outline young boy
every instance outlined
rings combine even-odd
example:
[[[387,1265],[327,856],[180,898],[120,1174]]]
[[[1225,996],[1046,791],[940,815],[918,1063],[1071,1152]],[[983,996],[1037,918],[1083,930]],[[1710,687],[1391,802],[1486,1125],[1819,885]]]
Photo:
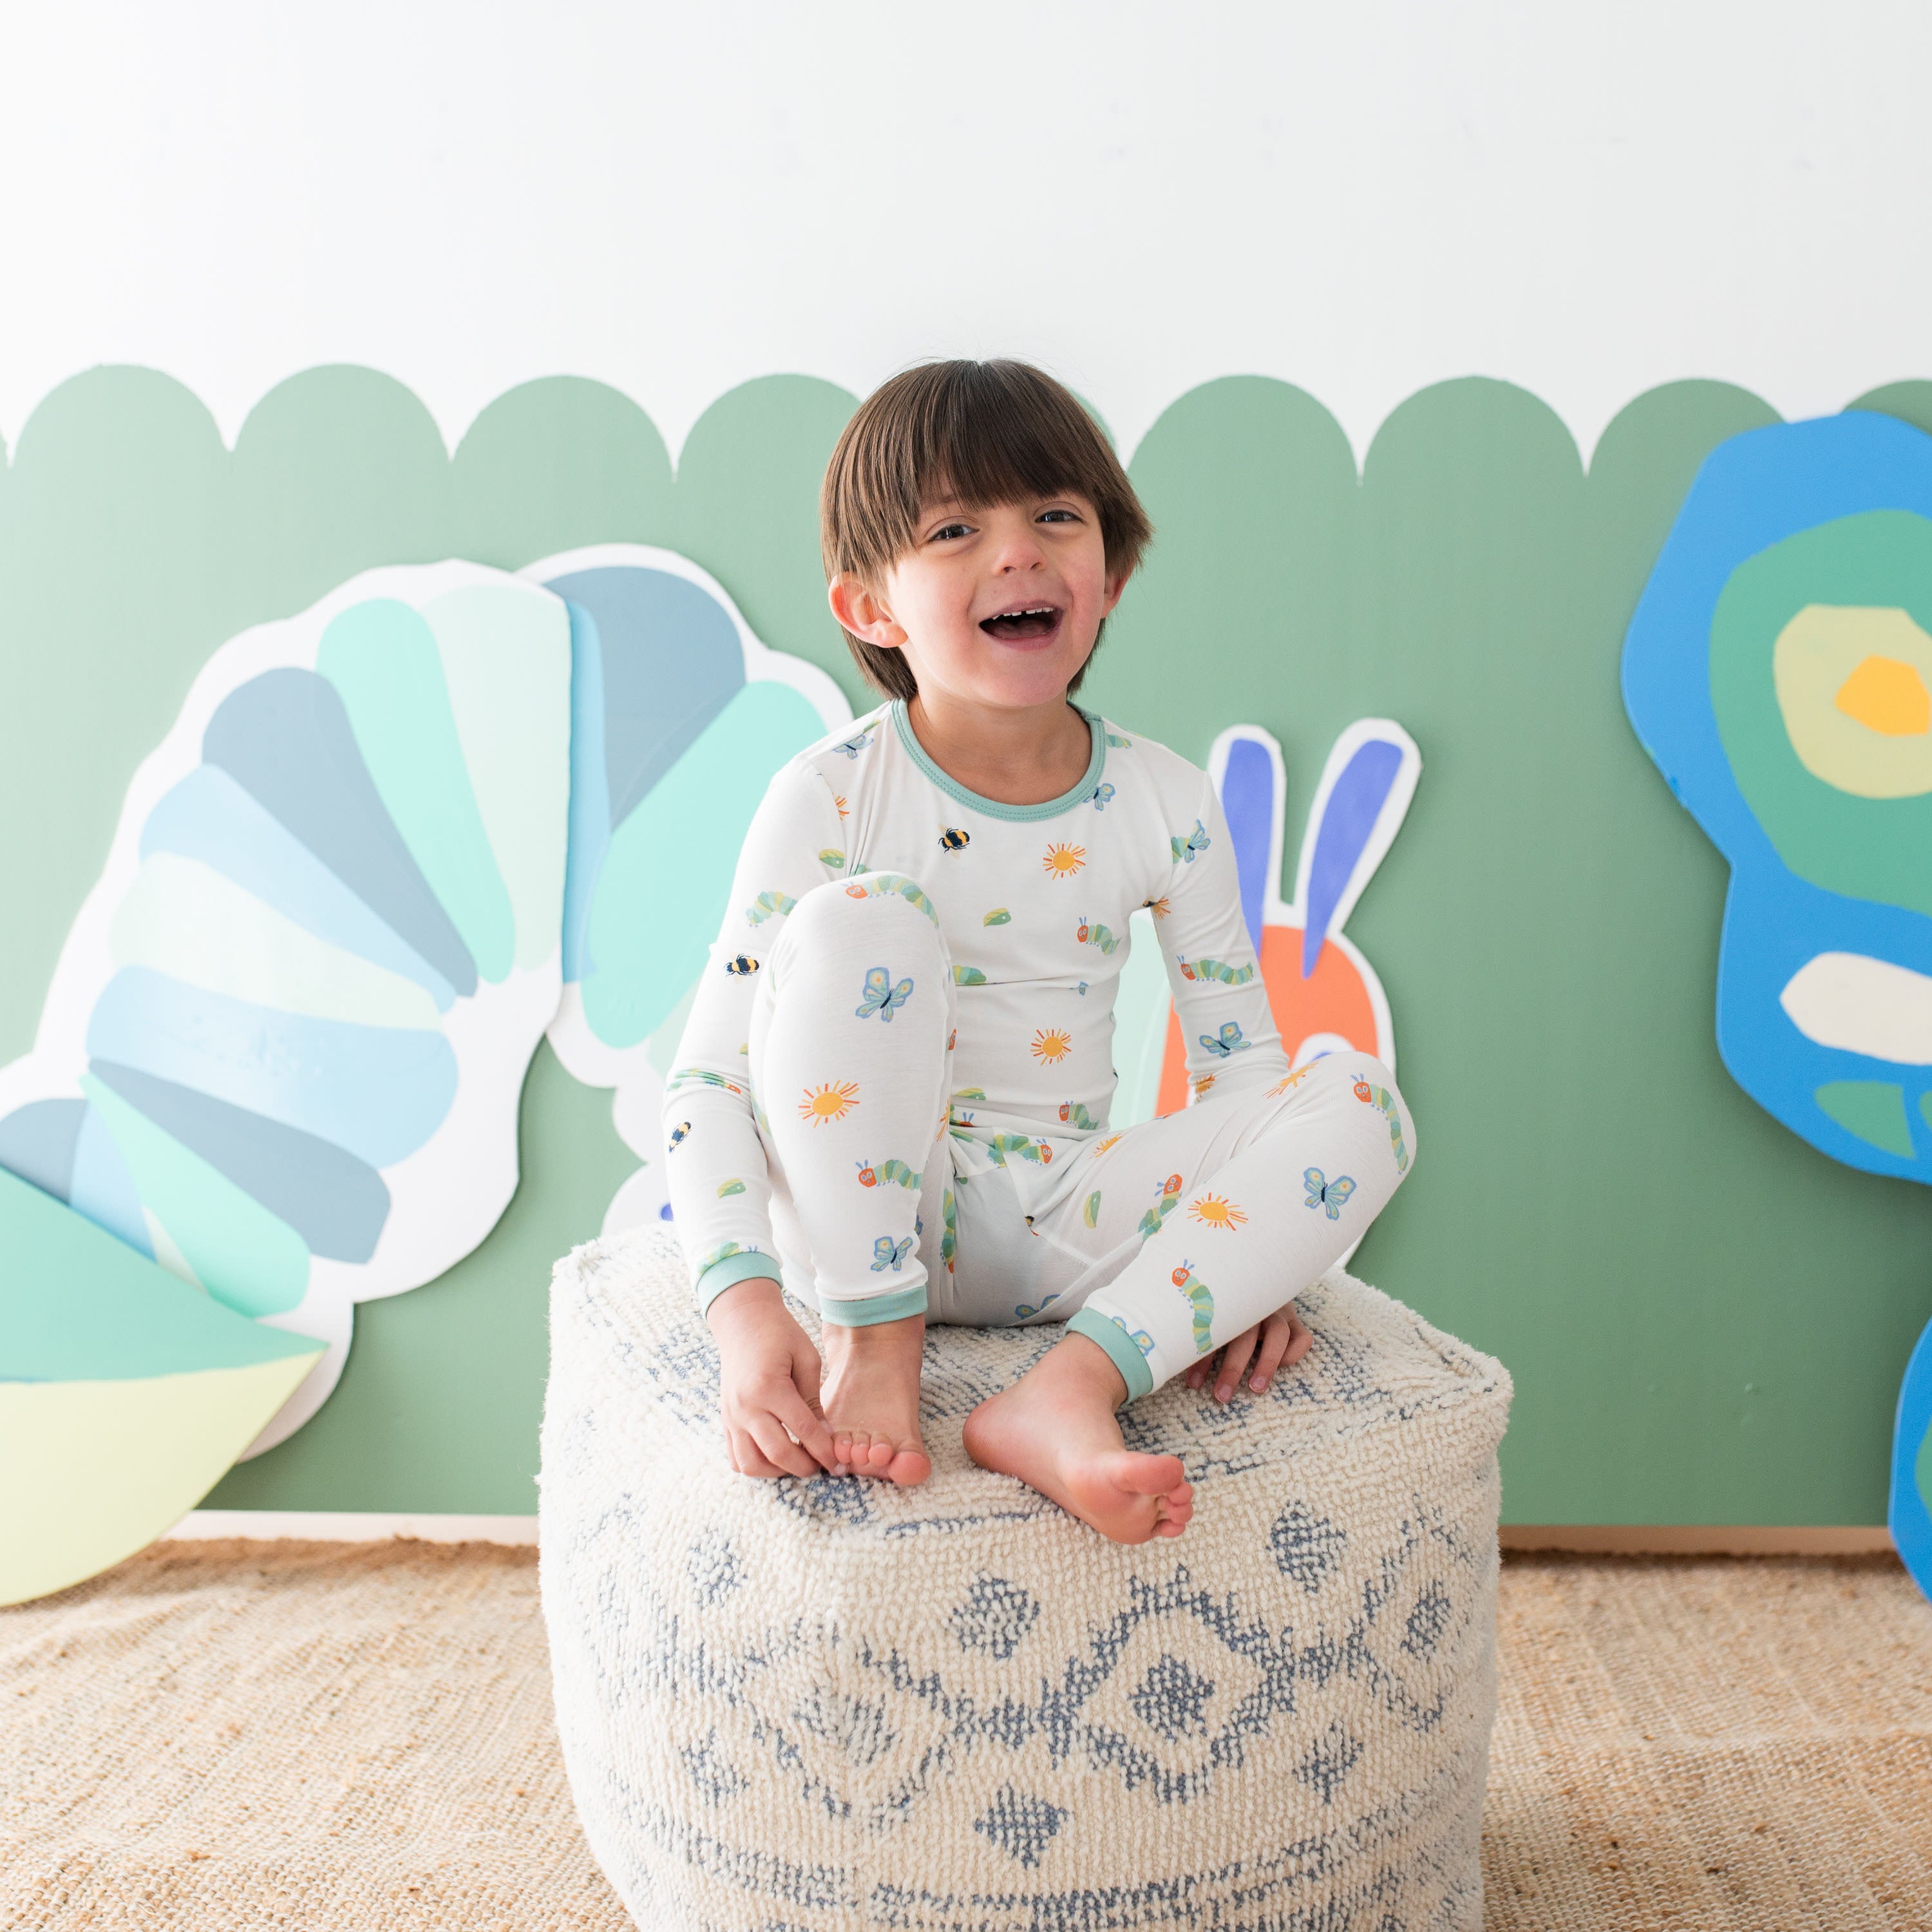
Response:
[[[1180,1534],[1193,1506],[1179,1458],[1127,1451],[1114,1412],[1180,1372],[1227,1400],[1244,1374],[1257,1391],[1309,1345],[1292,1299],[1346,1252],[1392,1194],[1415,1136],[1388,1069],[1352,1051],[1290,1071],[1257,973],[1228,837],[1208,777],[1155,741],[1122,733],[1070,700],[1151,530],[1113,451],[1067,390],[1023,364],[950,362],[919,367],[888,382],[856,412],[830,460],[821,506],[830,601],[862,672],[890,700],[775,776],[746,840],[727,914],[668,1084],[666,1126],[674,1221],[722,1358],[723,1418],[734,1466],[751,1476],[848,1473],[915,1484],[930,1474],[917,1420],[924,1323],[1064,1324],[1064,1336],[1028,1374],[970,1416],[964,1443],[976,1461],[1019,1478],[1117,1541]],[[1112,1001],[1135,910],[1150,905],[1186,1040],[1194,1102],[1180,1113],[1111,1132]],[[778,1255],[817,1294],[827,1372],[780,1298]]]

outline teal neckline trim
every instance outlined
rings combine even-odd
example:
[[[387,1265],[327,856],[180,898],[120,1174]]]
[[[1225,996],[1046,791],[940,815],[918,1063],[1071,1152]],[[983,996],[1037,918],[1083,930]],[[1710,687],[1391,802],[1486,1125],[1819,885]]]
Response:
[[[890,710],[900,741],[920,771],[938,787],[963,804],[983,815],[1008,820],[1031,821],[1056,817],[1090,800],[1102,781],[1107,751],[1106,732],[1100,716],[1075,704],[1072,706],[1089,724],[1092,748],[1088,768],[1075,787],[1058,798],[1031,806],[1018,806],[991,800],[964,788],[934,762],[920,742],[909,722],[905,700],[894,699]]]

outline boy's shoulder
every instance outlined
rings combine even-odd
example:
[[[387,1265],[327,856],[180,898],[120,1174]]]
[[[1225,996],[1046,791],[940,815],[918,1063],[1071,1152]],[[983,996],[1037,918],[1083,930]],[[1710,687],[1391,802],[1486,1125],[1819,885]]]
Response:
[[[846,724],[842,724],[796,752],[775,775],[775,779],[796,778],[812,772],[824,777],[843,764],[851,764],[889,724],[892,701],[888,700]]]
[[[1144,778],[1162,802],[1186,803],[1190,810],[1208,782],[1205,771],[1162,742],[1142,733],[1126,731],[1112,720],[1095,715],[1106,735],[1107,751],[1105,778],[1118,789],[1123,779],[1137,774]]]

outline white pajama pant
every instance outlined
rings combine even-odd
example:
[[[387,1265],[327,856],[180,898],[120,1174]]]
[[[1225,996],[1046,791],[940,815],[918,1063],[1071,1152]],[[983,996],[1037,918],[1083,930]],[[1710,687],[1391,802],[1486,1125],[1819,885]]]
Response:
[[[1130,1399],[1145,1394],[1292,1300],[1353,1247],[1413,1163],[1414,1126],[1387,1068],[1370,1055],[1342,1050],[1271,1082],[1231,1064],[1213,1092],[1184,1111],[1120,1131],[998,1136],[954,1124],[949,1112],[956,998],[946,944],[921,890],[897,874],[874,873],[814,887],[794,908],[761,974],[748,1044],[750,1079],[773,1186],[774,1231],[793,1284],[812,1283],[824,1319],[854,1326],[922,1312],[929,1321],[991,1327],[1061,1321],[1102,1346],[1121,1371]]]

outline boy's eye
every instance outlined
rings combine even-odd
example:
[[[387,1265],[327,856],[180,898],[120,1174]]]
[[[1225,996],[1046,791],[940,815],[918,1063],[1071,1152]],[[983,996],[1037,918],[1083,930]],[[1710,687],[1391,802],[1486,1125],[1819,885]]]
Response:
[[[963,522],[952,522],[939,526],[931,533],[930,541],[946,541],[969,534],[970,526]]]
[[[1079,520],[1077,513],[1070,509],[1064,508],[1054,508],[1042,512],[1036,520],[1043,522],[1052,521],[1076,522]]]

